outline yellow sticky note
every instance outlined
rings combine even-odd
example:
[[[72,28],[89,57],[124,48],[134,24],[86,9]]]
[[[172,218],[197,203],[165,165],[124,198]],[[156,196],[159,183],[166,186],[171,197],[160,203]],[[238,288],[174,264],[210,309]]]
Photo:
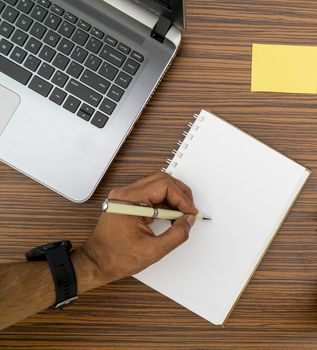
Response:
[[[252,74],[251,91],[283,92],[296,93],[317,93],[317,47],[311,46],[276,45],[253,44],[252,61]]]

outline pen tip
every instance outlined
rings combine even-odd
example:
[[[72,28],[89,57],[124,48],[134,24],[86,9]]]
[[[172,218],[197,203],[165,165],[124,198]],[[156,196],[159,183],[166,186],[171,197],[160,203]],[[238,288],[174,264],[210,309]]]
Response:
[[[211,222],[212,219],[208,217],[203,217],[203,220],[210,220]]]

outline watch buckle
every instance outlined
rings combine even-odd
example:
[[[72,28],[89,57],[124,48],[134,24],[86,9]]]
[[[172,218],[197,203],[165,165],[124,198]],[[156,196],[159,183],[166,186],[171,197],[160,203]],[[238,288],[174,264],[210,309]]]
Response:
[[[53,308],[57,310],[58,309],[63,309],[64,307],[69,305],[76,301],[78,298],[78,296],[76,296],[71,298],[70,298],[64,301],[53,306]]]

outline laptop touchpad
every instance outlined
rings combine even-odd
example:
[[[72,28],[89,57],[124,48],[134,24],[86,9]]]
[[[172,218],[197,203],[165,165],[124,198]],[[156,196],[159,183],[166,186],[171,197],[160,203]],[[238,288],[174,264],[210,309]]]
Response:
[[[15,93],[1,85],[0,86],[0,136],[3,131],[16,110],[20,103],[20,96]]]

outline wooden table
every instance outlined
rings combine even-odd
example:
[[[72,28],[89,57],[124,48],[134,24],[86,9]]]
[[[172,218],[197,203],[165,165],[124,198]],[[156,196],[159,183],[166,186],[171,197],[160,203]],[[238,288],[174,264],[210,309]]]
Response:
[[[317,45],[317,1],[311,0],[189,0],[188,5],[188,28],[183,34],[183,46],[170,70],[94,195],[87,203],[79,205],[66,200],[6,166],[0,163],[0,262],[22,261],[26,250],[37,245],[69,238],[76,245],[82,244],[93,230],[100,212],[100,205],[110,189],[119,185],[127,184],[162,167],[193,113],[205,107],[214,112],[311,169],[313,173],[305,188],[225,326],[217,328],[132,278],[128,278],[83,295],[77,303],[61,312],[46,311],[9,328],[0,334],[0,349],[177,349],[181,350],[201,349],[317,349],[317,190],[316,181],[317,159],[317,95],[296,94],[250,93],[251,43],[272,43]]]

